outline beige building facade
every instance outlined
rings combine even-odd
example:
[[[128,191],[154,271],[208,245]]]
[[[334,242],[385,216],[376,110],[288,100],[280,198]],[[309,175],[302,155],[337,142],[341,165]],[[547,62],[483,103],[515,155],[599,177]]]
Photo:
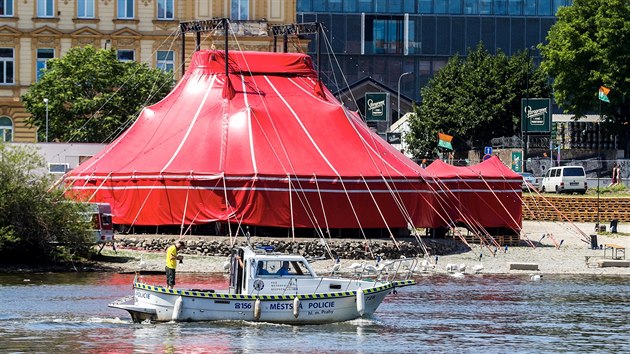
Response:
[[[229,18],[234,26],[236,34],[230,38],[230,49],[273,51],[273,37],[269,35],[268,26],[295,22],[296,0],[0,0],[0,140],[14,142],[37,142],[36,127],[28,127],[24,120],[29,116],[19,99],[37,79],[49,59],[62,57],[71,47],[91,45],[98,48],[111,48],[117,51],[119,60],[133,60],[147,63],[151,66],[173,71],[177,79],[181,76],[181,38],[178,32],[180,21],[217,18]],[[212,33],[202,33],[201,38],[201,48],[222,48],[224,42],[221,36],[214,37]],[[185,39],[186,49],[184,55],[188,60],[195,48],[195,36],[189,34]]]

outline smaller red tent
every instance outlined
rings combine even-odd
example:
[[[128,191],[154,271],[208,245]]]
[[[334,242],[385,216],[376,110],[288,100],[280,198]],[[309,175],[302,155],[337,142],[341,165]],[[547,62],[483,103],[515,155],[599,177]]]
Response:
[[[517,230],[521,230],[522,220],[521,185],[522,177],[505,166],[497,156],[493,157],[474,166],[460,167],[451,165],[439,160],[435,161],[424,170],[433,176],[435,189],[441,197],[436,197],[439,201],[439,206],[448,216],[445,225],[453,222],[469,224],[472,220],[485,228],[492,228],[505,227]]]

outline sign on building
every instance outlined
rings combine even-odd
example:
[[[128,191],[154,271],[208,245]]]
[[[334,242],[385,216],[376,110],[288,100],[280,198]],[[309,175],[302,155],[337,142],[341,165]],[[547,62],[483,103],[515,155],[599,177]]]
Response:
[[[379,93],[365,93],[365,109],[366,121],[384,121],[389,122],[389,103],[390,97],[389,93],[377,92]]]
[[[518,173],[523,171],[522,170],[522,162],[523,164],[522,157],[522,151],[512,151],[511,156],[512,164],[511,162],[511,167],[513,171]]]
[[[402,142],[402,134],[397,132],[388,132],[386,133],[387,141],[390,144],[401,144]]]
[[[525,98],[521,100],[521,129],[528,132],[539,133],[550,132],[551,122],[551,117],[550,110],[551,112],[550,99],[548,98],[531,98],[527,99]]]

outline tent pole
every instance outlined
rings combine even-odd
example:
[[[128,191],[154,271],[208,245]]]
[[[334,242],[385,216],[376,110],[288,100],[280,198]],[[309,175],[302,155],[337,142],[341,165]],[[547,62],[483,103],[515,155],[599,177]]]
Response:
[[[186,32],[183,30],[183,26],[182,24],[181,35],[181,41],[182,45],[181,52],[181,74],[183,77],[185,70],[185,61],[186,57],[185,46],[185,36]]]
[[[277,52],[277,37],[278,36],[274,35],[273,40],[273,52]]]
[[[321,65],[320,64],[321,44],[321,40],[322,30],[321,23],[318,22],[317,24],[316,22],[317,30],[316,38],[317,42],[317,79],[320,80]]]
[[[290,208],[291,228],[292,239],[294,243],[295,241],[295,231],[294,222],[293,207],[291,187],[291,179],[290,174],[287,174],[288,181],[289,201]]]
[[[223,21],[225,34],[224,42],[225,48],[225,68],[226,78],[227,78],[229,73],[228,58],[228,38],[229,40],[228,33],[228,19],[224,17]]]
[[[195,51],[199,51],[200,50],[201,38],[201,32],[196,32],[196,42]]]

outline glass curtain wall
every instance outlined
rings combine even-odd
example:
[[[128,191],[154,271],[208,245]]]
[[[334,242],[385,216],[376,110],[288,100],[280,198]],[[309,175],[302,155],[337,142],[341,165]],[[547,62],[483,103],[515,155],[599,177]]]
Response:
[[[322,72],[325,83],[334,92],[346,88],[344,81],[351,84],[368,77],[373,79],[393,90],[397,90],[397,81],[402,72],[413,71],[415,75],[405,78],[405,85],[401,85],[401,94],[420,102],[420,89],[454,54],[465,55],[469,48],[475,48],[481,41],[491,53],[501,51],[510,55],[516,54],[525,48],[545,41],[546,34],[555,21],[554,13],[562,6],[570,5],[571,0],[407,0],[389,1],[367,0],[298,0],[297,22],[319,22],[323,24],[331,46],[323,49]],[[311,42],[310,52],[315,53],[314,42]]]

